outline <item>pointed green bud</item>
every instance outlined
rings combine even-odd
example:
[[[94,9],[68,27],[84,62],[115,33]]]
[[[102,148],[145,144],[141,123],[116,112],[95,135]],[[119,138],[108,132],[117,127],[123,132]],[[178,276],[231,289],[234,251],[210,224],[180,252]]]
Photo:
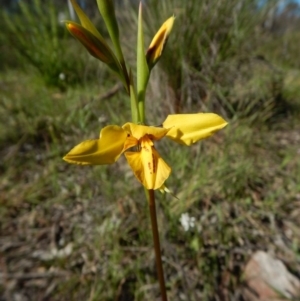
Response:
[[[113,70],[120,74],[121,67],[117,59],[112,51],[106,43],[102,38],[100,39],[92,34],[92,33],[80,25],[71,21],[67,21],[66,26],[69,31],[75,38],[81,42],[91,55],[105,63]]]
[[[89,31],[95,36],[99,39],[103,39],[102,35],[99,32],[88,17],[87,16],[80,7],[75,0],[71,0],[72,5],[79,19],[82,26]]]

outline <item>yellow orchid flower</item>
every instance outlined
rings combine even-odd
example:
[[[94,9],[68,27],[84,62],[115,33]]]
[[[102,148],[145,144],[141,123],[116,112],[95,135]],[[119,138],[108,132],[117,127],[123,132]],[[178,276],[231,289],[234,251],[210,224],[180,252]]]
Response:
[[[183,114],[169,115],[163,123],[161,127],[148,126],[131,123],[126,123],[121,127],[114,125],[110,125],[105,127],[101,130],[99,139],[87,140],[74,147],[63,159],[70,163],[86,165],[98,165],[111,164],[117,161],[121,154],[125,152],[125,156],[137,179],[148,189],[160,189],[171,173],[171,169],[161,157],[154,147],[154,142],[166,137],[178,143],[186,145],[190,145],[200,140],[208,137],[216,131],[221,129],[227,125],[226,121],[218,115],[211,113],[199,113],[197,114]],[[125,151],[134,147],[133,151]]]

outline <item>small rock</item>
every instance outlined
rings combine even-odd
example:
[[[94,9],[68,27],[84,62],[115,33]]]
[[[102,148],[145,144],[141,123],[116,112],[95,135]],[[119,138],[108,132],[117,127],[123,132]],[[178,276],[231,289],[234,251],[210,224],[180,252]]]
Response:
[[[289,299],[295,299],[300,297],[300,283],[299,279],[290,273],[281,261],[262,251],[257,251],[252,256],[245,268],[244,275],[247,286],[243,292],[244,298],[248,301],[279,301]]]

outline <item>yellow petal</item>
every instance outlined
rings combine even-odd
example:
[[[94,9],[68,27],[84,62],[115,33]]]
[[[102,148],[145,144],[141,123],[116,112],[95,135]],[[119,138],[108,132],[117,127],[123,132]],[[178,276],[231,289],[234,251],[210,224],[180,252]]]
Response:
[[[134,172],[137,179],[148,189],[157,189],[161,188],[165,181],[169,176],[171,172],[171,169],[160,156],[153,146],[151,144],[142,145],[141,152],[126,152],[125,155],[127,159],[128,163]]]
[[[122,153],[127,136],[127,133],[121,127],[117,126],[106,126],[100,133],[100,138],[93,140],[88,140],[81,143],[74,147],[63,159],[68,162],[71,163],[86,165],[96,165],[111,164],[115,162],[119,157]]]
[[[164,22],[156,34],[151,42],[146,54],[146,57],[149,68],[150,69],[154,66],[161,56],[165,46],[168,38],[172,29],[175,18],[176,17],[172,16],[168,20]]]
[[[221,129],[227,125],[227,122],[223,118],[216,114],[210,113],[200,113],[196,114],[181,114],[169,115],[163,123],[163,127],[169,130],[165,136],[173,140],[178,143],[186,145],[190,145],[202,139],[206,138],[210,136],[215,132]]]
[[[139,140],[140,139],[146,135],[148,135],[151,140],[158,140],[164,137],[168,131],[169,130],[159,127],[148,126],[133,124],[135,123],[125,123],[127,124],[123,125],[123,129],[127,131],[132,134],[132,136]]]

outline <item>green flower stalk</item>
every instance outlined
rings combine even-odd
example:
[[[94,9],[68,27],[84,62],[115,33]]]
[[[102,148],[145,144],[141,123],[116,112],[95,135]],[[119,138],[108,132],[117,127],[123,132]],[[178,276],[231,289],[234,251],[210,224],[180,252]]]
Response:
[[[118,24],[116,19],[114,5],[113,0],[97,0],[98,7],[101,14],[105,23],[109,34],[116,51],[117,55],[118,58],[121,63],[121,64],[125,63],[123,54],[120,43],[119,36],[119,31]]]
[[[118,58],[126,80],[128,86],[129,82],[129,81],[126,64],[124,58],[123,53],[120,42],[119,35],[119,29],[118,24],[116,18],[114,5],[113,0],[97,0],[98,7],[101,15],[102,15],[104,21],[112,42],[113,43],[117,58]]]

